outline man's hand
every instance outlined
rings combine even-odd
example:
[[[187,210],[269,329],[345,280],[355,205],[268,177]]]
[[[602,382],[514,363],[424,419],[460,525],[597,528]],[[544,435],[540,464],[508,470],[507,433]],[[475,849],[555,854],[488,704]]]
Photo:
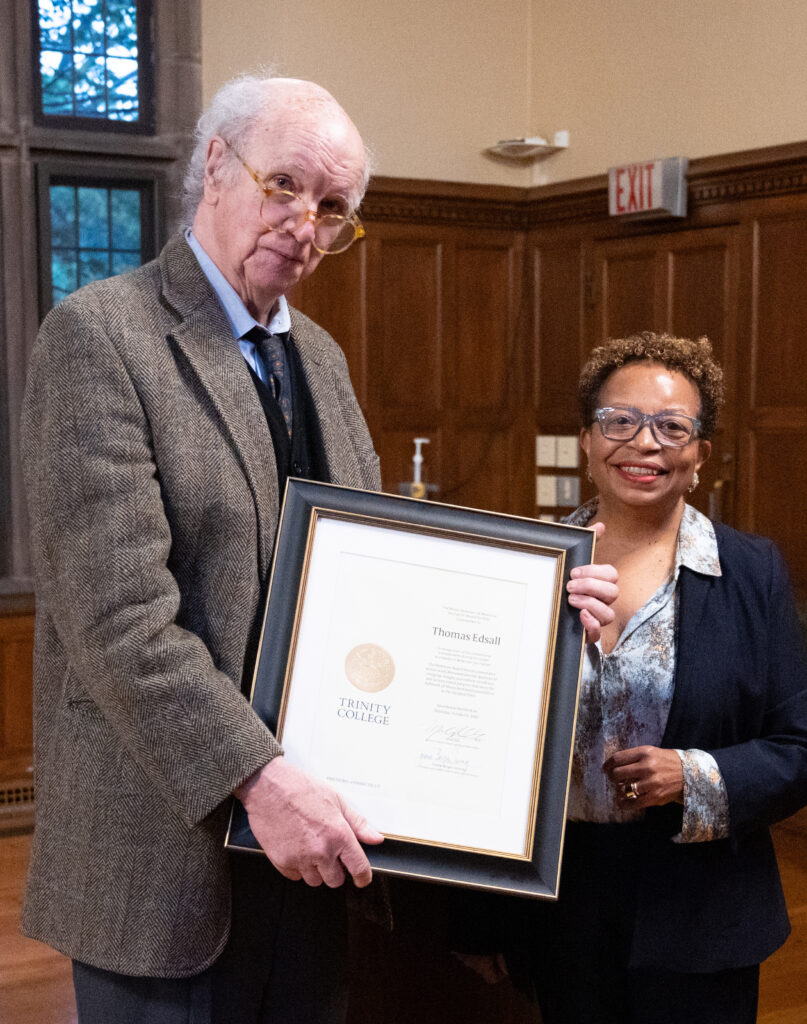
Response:
[[[619,792],[621,802],[636,809],[642,809],[653,806],[661,806],[671,802],[683,803],[683,768],[681,759],[676,750],[649,746],[641,746],[616,752],[604,762],[603,769]]]
[[[587,643],[595,643],[600,638],[602,627],[613,621],[615,614],[611,606],[618,596],[618,574],[614,566],[607,564],[591,564],[571,569],[571,579],[567,585],[568,599],[569,603],[580,611],[580,620],[586,632]],[[593,527],[599,539],[602,535],[606,527],[601,523],[595,523]]]
[[[278,756],[250,777],[235,790],[235,794],[245,807],[252,832],[277,870],[289,880],[303,880],[310,886],[338,887],[345,881],[345,869],[359,888],[368,885],[372,878],[371,866],[359,843],[377,844],[383,841],[383,836],[368,825],[365,819],[350,808],[336,791],[286,762],[284,757]]]

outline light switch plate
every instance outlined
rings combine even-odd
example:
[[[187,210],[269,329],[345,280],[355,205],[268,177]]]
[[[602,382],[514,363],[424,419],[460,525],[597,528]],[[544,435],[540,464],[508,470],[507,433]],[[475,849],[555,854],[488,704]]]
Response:
[[[577,468],[579,464],[579,441],[576,435],[557,436],[557,456],[556,466],[566,468]]]
[[[556,479],[556,505],[560,507],[567,507],[576,508],[580,503],[580,481],[578,476],[558,476]]]
[[[537,505],[542,508],[548,507],[552,508],[557,506],[557,477],[554,475],[540,475],[536,477],[537,483]]]
[[[557,438],[553,435],[536,435],[536,465],[540,467],[553,467],[557,465]]]

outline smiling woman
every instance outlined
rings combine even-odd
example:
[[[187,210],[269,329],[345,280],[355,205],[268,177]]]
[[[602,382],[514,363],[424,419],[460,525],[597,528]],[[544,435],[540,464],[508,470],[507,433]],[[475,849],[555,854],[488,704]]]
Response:
[[[520,962],[529,961],[545,1024],[750,1024],[756,1019],[759,964],[785,941],[789,926],[768,827],[807,803],[807,667],[786,570],[772,542],[712,523],[685,502],[707,457],[723,394],[722,372],[712,357],[710,343],[647,333],[609,342],[594,351],[580,378],[581,442],[598,495],[569,518],[575,525],[606,524],[596,554],[620,570],[614,622],[603,627],[601,641],[587,646],[581,680],[560,902],[514,910]]]
[[[589,460],[589,472],[597,488],[602,508],[621,504],[650,506],[654,520],[665,511],[674,519],[682,514],[685,493],[692,488],[697,472],[710,454],[710,442],[698,435],[701,401],[697,386],[682,373],[655,361],[646,360],[629,364],[613,371],[601,387],[599,400],[602,404],[595,412],[594,424],[581,432],[581,444]],[[669,524],[677,530],[678,522]]]

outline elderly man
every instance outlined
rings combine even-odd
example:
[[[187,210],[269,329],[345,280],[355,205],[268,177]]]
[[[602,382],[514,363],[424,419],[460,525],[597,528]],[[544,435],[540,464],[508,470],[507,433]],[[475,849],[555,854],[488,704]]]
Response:
[[[72,957],[81,1022],[334,1021],[343,1019],[345,1002],[343,881],[347,872],[359,887],[370,882],[370,866],[360,844],[382,840],[335,792],[290,766],[241,693],[251,677],[282,489],[289,474],[377,490],[380,484],[378,462],[340,350],[326,333],[285,303],[284,292],[314,271],[325,254],[345,250],[362,229],[354,213],[368,180],[364,147],[354,124],[329,94],[310,82],[244,77],[224,87],[201,119],[185,186],[193,228],[169,241],[158,260],[132,273],[90,285],[62,302],[45,320],[33,355],[23,418],[23,450],[37,584],[36,689],[37,819],[22,928]],[[236,793],[268,858],[226,854],[223,845],[229,797]]]
[[[246,77],[224,86],[200,120],[185,187],[191,229],[169,241],[158,260],[131,273],[90,285],[60,303],[45,320],[32,358],[23,418],[23,452],[37,584],[35,683],[37,819],[22,928],[72,957],[80,1024],[181,1024],[342,1022],[346,1003],[344,880],[364,887],[372,876],[362,845],[383,839],[334,792],[291,765],[243,696],[253,668],[283,486],[289,474],[370,489],[379,487],[378,462],[339,348],[325,332],[285,303],[284,292],[314,271],[324,255],[344,251],[363,230],[354,213],[368,180],[364,148],[355,126],[330,94],[310,82]],[[607,570],[571,584],[585,626],[596,631],[615,592]],[[267,858],[226,853],[223,844],[230,795],[240,798]]]

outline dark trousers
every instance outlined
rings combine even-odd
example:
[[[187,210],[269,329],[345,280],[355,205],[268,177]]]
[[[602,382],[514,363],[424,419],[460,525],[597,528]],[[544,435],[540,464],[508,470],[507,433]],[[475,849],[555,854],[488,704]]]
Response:
[[[73,970],[79,1024],[222,1024],[344,1024],[347,1006],[347,924],[343,890],[316,889],[283,879],[262,855],[232,854],[233,908],[230,940],[218,962],[197,976],[179,979],[129,977],[74,961]]]
[[[698,974],[649,969],[631,969],[628,965],[632,942],[637,870],[642,848],[637,828],[630,825],[582,825],[570,823],[567,830],[560,898],[557,904],[541,904],[526,908],[522,924],[532,950],[533,979],[545,1024],[755,1024],[757,1013],[759,965],[732,970]]]

